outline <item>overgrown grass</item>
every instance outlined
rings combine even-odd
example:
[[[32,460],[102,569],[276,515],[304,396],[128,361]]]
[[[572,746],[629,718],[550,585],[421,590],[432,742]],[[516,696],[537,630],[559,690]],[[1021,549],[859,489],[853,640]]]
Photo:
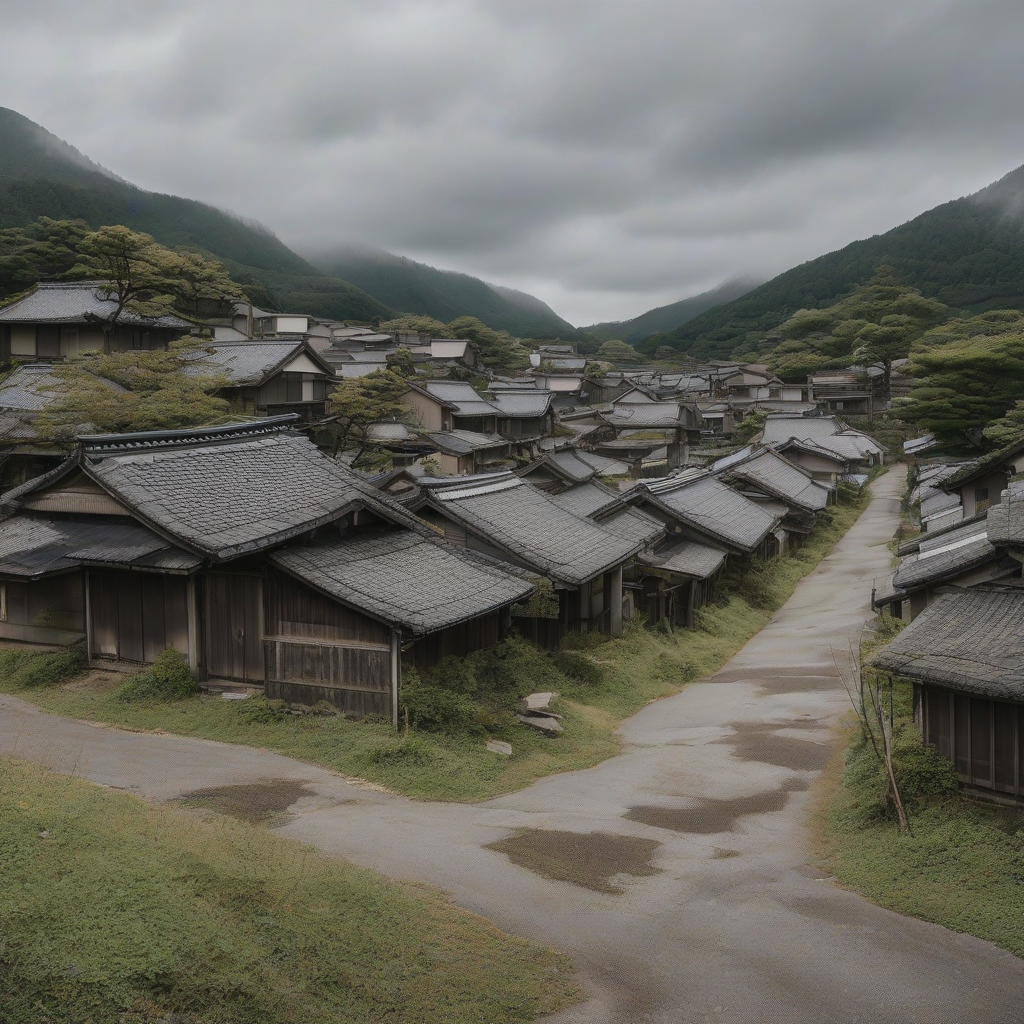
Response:
[[[62,1022],[133,1024],[175,1020],[181,1024],[269,1024],[373,1022],[523,1022],[578,1000],[570,962],[560,954],[504,934],[424,888],[402,886],[246,824],[207,812],[147,805],[139,799],[0,758],[0,1019],[7,1024]]]
[[[909,715],[910,687],[898,685],[895,696],[894,768],[910,822],[910,835],[899,833],[881,763],[858,729],[852,729],[842,772],[822,813],[824,864],[841,883],[885,907],[991,941],[1024,957],[1024,816],[1018,810],[983,804],[960,793],[952,765],[922,744]]]
[[[799,551],[731,578],[731,592],[701,611],[697,630],[647,630],[636,622],[615,640],[598,634],[570,634],[563,650],[550,656],[517,639],[463,661],[446,660],[421,677],[408,671],[404,684],[411,729],[398,735],[389,724],[377,721],[352,722],[335,715],[290,715],[282,704],[259,697],[233,703],[206,694],[171,700],[124,701],[115,695],[122,678],[99,672],[44,690],[26,690],[0,673],[0,690],[16,691],[50,712],[136,729],[162,731],[266,748],[361,778],[416,798],[473,801],[517,790],[546,775],[590,767],[618,753],[617,725],[649,702],[675,693],[688,682],[714,673],[753,636],[858,518],[868,500],[865,494],[822,512],[818,526]],[[513,711],[520,696],[547,688],[562,694],[554,709],[564,716],[565,732],[554,740],[516,723]],[[512,743],[511,759],[485,749],[487,737]]]

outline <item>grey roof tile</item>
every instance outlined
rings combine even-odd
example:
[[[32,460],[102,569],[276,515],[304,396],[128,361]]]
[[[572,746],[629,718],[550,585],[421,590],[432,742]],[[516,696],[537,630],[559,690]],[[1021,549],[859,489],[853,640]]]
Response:
[[[304,354],[318,362],[318,358],[310,351],[303,338],[283,339],[249,340],[210,343],[195,355],[196,366],[193,372],[200,375],[222,375],[234,386],[258,386],[280,369],[291,358]],[[325,376],[330,375],[328,367],[317,367]]]
[[[828,503],[829,489],[813,480],[810,475],[771,449],[762,448],[753,450],[746,458],[738,462],[730,462],[723,474],[728,478],[741,480],[787,503],[805,511],[815,512],[825,508]]]
[[[455,407],[455,415],[460,416],[486,417],[496,415],[496,407],[480,395],[467,383],[455,381],[425,381],[417,386],[439,400],[449,403]]]
[[[686,540],[654,553],[642,556],[642,560],[647,564],[672,572],[698,579],[706,579],[715,573],[724,563],[727,557],[727,551],[694,541]]]
[[[918,550],[903,557],[893,579],[894,587],[908,592],[926,586],[953,579],[967,571],[998,560],[1000,556],[995,547],[989,542],[985,518],[969,522],[953,530],[944,531],[941,536],[921,538],[916,546]]]
[[[657,482],[646,481],[630,492],[639,501],[649,503],[664,513],[721,542],[745,552],[752,552],[778,526],[780,519],[704,470],[688,470],[676,476]]]
[[[106,297],[103,282],[90,281],[86,282],[43,282],[27,295],[0,309],[0,323],[55,323],[82,324],[100,320],[109,321],[116,311],[116,301]],[[174,316],[151,318],[124,310],[118,322],[125,326],[156,327],[189,332],[192,326],[186,321]]]
[[[872,660],[875,666],[900,675],[986,697],[1024,702],[1024,590],[1019,588],[975,587],[942,595],[928,607]]]
[[[988,539],[993,544],[1015,547],[1024,546],[1024,481],[1011,481],[1002,495],[999,503],[989,508],[987,525]]]
[[[346,604],[420,635],[435,631],[494,611],[528,596],[533,584],[486,562],[466,556],[452,548],[407,529],[384,529],[355,532],[333,539],[283,548],[269,555],[272,562]]]
[[[107,564],[128,565],[134,564],[155,565],[154,557],[185,556],[188,563],[184,568],[194,568],[199,560],[175,549],[166,540],[139,524],[118,521],[102,522],[47,518],[29,514],[13,515],[0,523],[0,575],[32,578],[85,565]]]
[[[491,403],[497,410],[499,415],[504,418],[540,418],[547,414],[550,409],[554,396],[553,392],[545,390],[534,389],[530,391],[510,391],[504,390],[494,393],[491,398]]]
[[[455,482],[424,481],[424,490],[433,507],[523,563],[563,584],[579,585],[621,564],[642,548],[642,543],[625,540],[588,519],[574,514],[557,504],[551,497],[510,474],[493,475]]]

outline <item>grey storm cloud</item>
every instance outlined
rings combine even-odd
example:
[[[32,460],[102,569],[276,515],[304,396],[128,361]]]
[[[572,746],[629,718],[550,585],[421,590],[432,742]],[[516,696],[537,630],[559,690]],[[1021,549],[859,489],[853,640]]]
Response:
[[[146,188],[192,196],[264,222],[300,252],[358,241],[532,291],[576,324],[631,316],[742,274],[767,276],[978,188],[1024,161],[1024,5],[1006,0],[495,0],[344,0],[340,3],[200,0],[39,0],[33,5],[0,0],[0,102],[38,121],[108,168]]]

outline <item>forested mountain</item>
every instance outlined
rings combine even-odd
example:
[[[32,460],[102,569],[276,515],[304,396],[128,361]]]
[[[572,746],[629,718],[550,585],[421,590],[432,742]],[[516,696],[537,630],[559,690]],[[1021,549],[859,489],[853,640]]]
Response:
[[[595,324],[581,329],[596,336],[603,341],[616,339],[635,344],[655,334],[671,332],[713,307],[730,302],[749,292],[760,284],[759,280],[739,278],[724,283],[710,290],[680,301],[652,309],[630,320]]]
[[[330,317],[370,320],[390,315],[391,309],[349,282],[327,276],[297,255],[266,229],[194,200],[144,191],[106,171],[38,125],[14,111],[0,107],[0,227],[23,227],[42,216],[58,219],[83,219],[92,227],[118,223],[149,234],[166,246],[191,246],[218,257],[258,303]]]
[[[651,337],[638,347],[651,353],[660,344],[705,357],[724,357],[757,349],[757,343],[798,309],[826,307],[868,281],[879,266],[891,266],[900,281],[954,309],[975,313],[994,308],[1024,308],[1024,166],[976,194],[941,205],[888,232],[859,241],[787,271],[736,300],[706,312],[668,334]]]
[[[522,337],[570,337],[576,334],[575,328],[539,299],[519,291],[489,284],[477,278],[462,273],[441,270],[386,251],[354,246],[348,246],[310,258],[323,272],[349,280],[393,308],[412,314],[426,315],[441,321],[449,321],[461,316],[475,316],[489,326]]]

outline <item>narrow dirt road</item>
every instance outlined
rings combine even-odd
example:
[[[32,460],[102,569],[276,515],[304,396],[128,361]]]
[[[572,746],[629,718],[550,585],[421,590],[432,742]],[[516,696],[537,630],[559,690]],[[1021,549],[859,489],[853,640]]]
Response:
[[[830,728],[849,706],[833,663],[833,649],[843,652],[867,619],[871,579],[885,575],[903,475],[899,467],[875,483],[870,507],[829,558],[805,579],[781,611],[718,675],[646,708],[623,725],[624,753],[591,770],[555,776],[516,794],[478,805],[423,804],[349,785],[332,774],[270,753],[182,738],[124,733],[48,716],[13,698],[0,697],[0,750],[161,800],[206,787],[284,778],[309,783],[281,832],[394,877],[434,883],[506,930],[560,947],[575,957],[590,999],[550,1020],[565,1024],[724,1022],[731,1024],[1018,1024],[1024,1017],[1024,962],[986,943],[888,912],[836,887],[806,865],[807,788],[830,755]],[[621,893],[605,893],[542,877],[486,846],[525,828],[591,835],[591,854],[613,865],[623,837],[649,841],[655,874],[617,877]]]

